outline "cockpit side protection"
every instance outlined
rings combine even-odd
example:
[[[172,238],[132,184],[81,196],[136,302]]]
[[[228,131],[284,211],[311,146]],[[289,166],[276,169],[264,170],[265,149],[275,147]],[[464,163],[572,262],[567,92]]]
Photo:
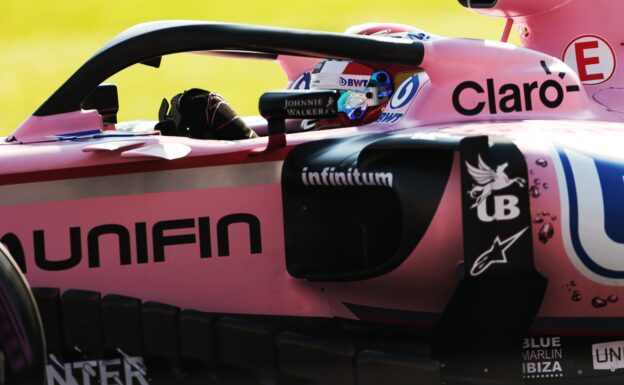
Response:
[[[458,140],[452,141],[415,139],[404,135],[371,134],[349,138],[319,141],[303,144],[294,148],[285,160],[282,175],[282,187],[287,270],[292,276],[313,281],[352,281],[366,279],[386,274],[399,266],[406,260],[425,234],[436,212],[449,180],[454,154],[458,147]]]
[[[465,138],[460,143],[464,253],[463,265],[464,277],[435,327],[432,351],[434,357],[444,363],[449,372],[465,375],[482,375],[487,369],[493,378],[520,379],[522,375],[517,360],[521,353],[520,346],[540,307],[548,281],[535,269],[532,238],[527,166],[523,155],[513,143],[494,140],[482,136]]]

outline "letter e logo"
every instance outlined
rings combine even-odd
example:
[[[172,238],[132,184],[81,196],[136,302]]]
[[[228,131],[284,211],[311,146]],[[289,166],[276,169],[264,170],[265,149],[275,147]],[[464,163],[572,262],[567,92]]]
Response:
[[[607,82],[613,76],[616,66],[616,57],[613,49],[607,41],[600,37],[592,35],[585,35],[577,38],[570,43],[564,51],[563,60],[570,67],[577,72],[582,83],[588,85],[595,85]]]

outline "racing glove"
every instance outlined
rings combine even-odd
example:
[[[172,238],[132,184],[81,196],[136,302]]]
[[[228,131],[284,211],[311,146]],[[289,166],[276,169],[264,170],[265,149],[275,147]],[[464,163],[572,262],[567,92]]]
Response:
[[[191,89],[174,96],[171,100],[171,107],[164,98],[159,113],[159,122],[156,127],[163,135],[182,136],[198,139],[237,140],[257,137],[256,133],[238,116],[222,96],[202,89]]]

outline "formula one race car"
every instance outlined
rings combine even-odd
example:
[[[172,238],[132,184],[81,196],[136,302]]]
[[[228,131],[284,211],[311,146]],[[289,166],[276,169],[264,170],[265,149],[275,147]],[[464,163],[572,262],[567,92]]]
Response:
[[[624,60],[624,41],[616,21],[623,9],[619,0],[459,0],[481,14],[508,17],[503,42],[515,24],[525,47],[492,41],[446,38],[401,25],[366,24],[342,34],[217,23],[176,21],[147,23],[126,30],[101,49],[0,145],[1,239],[7,250],[0,251],[0,308],[1,384],[172,384],[179,383],[378,384],[620,384],[624,379],[624,307],[620,288],[624,283],[624,155],[624,74],[616,62]],[[288,90],[266,92],[259,100],[260,117],[241,117],[217,94],[193,89],[162,103],[158,121],[117,122],[117,88],[101,82],[137,62],[157,67],[162,57],[179,51],[277,60],[289,76]],[[21,272],[33,289],[31,298]]]

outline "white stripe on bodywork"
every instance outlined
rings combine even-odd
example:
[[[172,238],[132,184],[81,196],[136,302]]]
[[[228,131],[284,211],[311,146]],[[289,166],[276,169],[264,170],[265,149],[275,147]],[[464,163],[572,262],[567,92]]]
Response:
[[[71,200],[101,197],[190,190],[198,189],[221,188],[257,185],[276,184],[280,182],[283,161],[273,161],[235,165],[229,165],[137,173],[53,181],[26,183],[14,185],[0,186],[0,206],[64,200]]]

